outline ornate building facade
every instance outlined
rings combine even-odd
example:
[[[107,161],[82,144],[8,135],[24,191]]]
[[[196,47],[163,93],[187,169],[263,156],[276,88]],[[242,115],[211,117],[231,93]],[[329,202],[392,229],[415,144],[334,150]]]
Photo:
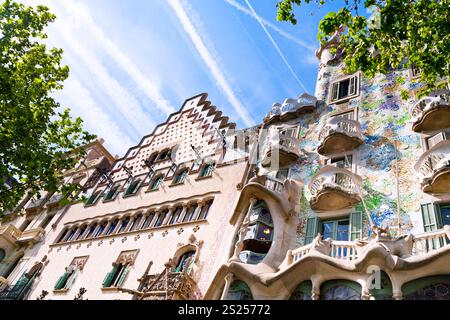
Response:
[[[94,299],[450,299],[450,90],[441,90],[419,99],[414,81],[418,70],[404,69],[370,79],[360,73],[344,74],[339,53],[331,53],[338,40],[339,34],[316,52],[320,63],[315,95],[304,94],[274,105],[260,125],[240,131],[202,94],[186,100],[181,108],[119,159],[114,159],[98,140],[88,147],[88,159],[64,176],[84,186],[87,201],[60,208],[57,195],[46,195],[40,200],[27,199],[0,224],[0,299],[73,299],[77,296]],[[406,101],[400,97],[401,90],[408,90],[411,98]]]

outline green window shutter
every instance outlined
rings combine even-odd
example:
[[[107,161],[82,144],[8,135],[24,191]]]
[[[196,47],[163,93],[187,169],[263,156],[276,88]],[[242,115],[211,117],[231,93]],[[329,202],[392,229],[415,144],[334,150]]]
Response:
[[[362,213],[360,212],[354,212],[350,214],[350,240],[353,241],[362,238]]]
[[[441,216],[440,205],[436,203],[434,205],[434,212],[436,224],[438,229],[442,229],[443,227],[442,214]]]
[[[66,281],[70,275],[69,273],[65,272],[58,280],[55,285],[55,289],[57,290],[62,289]]]
[[[75,270],[70,276],[66,283],[64,287],[66,289],[70,289],[75,281],[77,277],[78,273],[78,270]]]
[[[429,203],[427,204],[422,204],[421,206],[421,210],[422,214],[424,231],[427,232],[434,231],[438,229],[438,226],[435,213],[435,207],[433,203]]]
[[[312,243],[313,239],[317,236],[318,233],[319,219],[316,217],[312,218],[308,218],[306,226],[305,241],[305,245],[311,243]]]
[[[123,268],[121,273],[119,277],[118,276],[118,280],[116,286],[118,287],[122,286],[122,285],[129,270],[129,266],[128,265]]]
[[[118,267],[119,266],[114,266],[111,272],[108,273],[105,278],[103,282],[103,287],[110,287],[111,285],[111,283],[117,271]]]

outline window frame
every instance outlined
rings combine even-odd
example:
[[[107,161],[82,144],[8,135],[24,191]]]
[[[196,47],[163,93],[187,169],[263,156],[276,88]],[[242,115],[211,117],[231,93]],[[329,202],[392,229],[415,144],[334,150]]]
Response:
[[[330,83],[329,90],[328,100],[329,104],[333,104],[342,103],[359,96],[360,92],[361,78],[361,74],[360,72],[356,72],[356,73],[338,78]],[[347,81],[348,79],[349,81],[348,95],[344,97],[339,97],[339,93],[340,85],[341,82]],[[354,93],[352,94],[350,93],[351,83],[351,79],[355,79],[355,77],[357,82],[354,86]],[[335,90],[334,89],[336,83],[337,85],[337,95],[338,95],[336,99],[334,98],[334,94]]]

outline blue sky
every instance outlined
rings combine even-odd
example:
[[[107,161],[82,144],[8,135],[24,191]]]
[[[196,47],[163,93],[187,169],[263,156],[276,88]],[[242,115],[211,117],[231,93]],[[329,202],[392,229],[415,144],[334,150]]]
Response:
[[[179,109],[185,99],[206,91],[211,101],[242,128],[261,122],[273,103],[297,96],[306,91],[314,95],[318,64],[314,52],[318,45],[316,38],[318,22],[326,13],[343,5],[343,1],[333,1],[328,5],[320,8],[316,5],[305,6],[296,10],[299,23],[295,27],[289,23],[276,21],[276,0],[134,0],[130,1],[112,0],[23,0],[25,4],[34,5],[41,3],[47,5],[59,18],[48,28],[49,44],[64,49],[64,61],[70,68],[71,72],[63,90],[55,95],[64,107],[70,107],[73,114],[84,119],[86,129],[105,139],[107,148],[121,157],[128,148],[138,143],[142,136],[151,132],[155,125],[165,120],[168,114]],[[263,24],[272,39],[268,36],[261,24]]]

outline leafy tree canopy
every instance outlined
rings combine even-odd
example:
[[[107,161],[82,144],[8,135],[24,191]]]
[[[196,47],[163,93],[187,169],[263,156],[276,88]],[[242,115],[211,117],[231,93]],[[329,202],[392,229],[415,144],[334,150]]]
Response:
[[[370,77],[377,73],[386,74],[394,69],[400,68],[405,61],[407,67],[414,66],[420,69],[421,74],[418,80],[424,84],[420,94],[424,94],[437,87],[445,86],[446,82],[441,79],[448,81],[450,57],[450,0],[344,0],[344,6],[337,12],[330,12],[320,21],[318,39],[323,43],[327,41],[341,25],[346,27],[346,32],[341,35],[340,49],[345,51],[344,62],[348,73],[360,70]],[[279,0],[277,17],[278,21],[288,21],[295,25],[297,21],[294,12],[294,7],[313,2],[320,5],[325,4],[326,0]],[[358,14],[362,11],[374,13],[368,17]]]
[[[36,195],[39,191],[60,192],[66,197],[78,188],[74,185],[62,185],[61,172],[73,168],[86,152],[81,146],[96,138],[83,130],[83,123],[80,118],[72,119],[68,109],[63,110],[52,97],[53,92],[62,89],[62,82],[68,77],[69,71],[68,66],[61,66],[62,50],[55,48],[48,49],[42,40],[48,37],[43,29],[56,18],[47,7],[39,6],[32,8],[11,0],[5,0],[0,6],[0,216],[4,211],[13,209],[28,192]]]

